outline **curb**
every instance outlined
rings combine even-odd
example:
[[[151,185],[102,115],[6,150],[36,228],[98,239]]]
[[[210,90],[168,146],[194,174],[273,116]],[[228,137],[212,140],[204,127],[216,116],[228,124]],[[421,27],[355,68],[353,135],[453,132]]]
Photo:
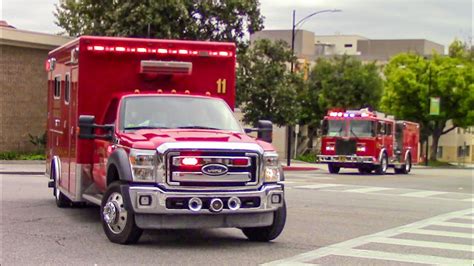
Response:
[[[321,168],[310,166],[283,166],[283,171],[309,171],[318,170]]]
[[[35,171],[0,171],[0,174],[5,175],[45,175],[45,172]]]

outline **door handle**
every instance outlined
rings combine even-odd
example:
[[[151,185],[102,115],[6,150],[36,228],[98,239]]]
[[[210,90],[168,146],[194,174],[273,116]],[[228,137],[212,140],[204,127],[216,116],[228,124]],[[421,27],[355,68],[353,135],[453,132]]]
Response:
[[[53,120],[55,121],[55,125],[57,128],[60,124],[60,120],[58,119]]]

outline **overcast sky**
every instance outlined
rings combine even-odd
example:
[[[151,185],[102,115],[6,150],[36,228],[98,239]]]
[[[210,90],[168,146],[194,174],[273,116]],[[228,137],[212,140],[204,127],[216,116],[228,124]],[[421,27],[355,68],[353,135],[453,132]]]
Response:
[[[356,34],[373,39],[381,39],[422,38],[431,40],[447,46],[455,37],[465,40],[472,36],[473,23],[472,16],[473,10],[472,0],[261,0],[261,10],[265,18],[265,29],[280,29],[291,28],[292,10],[296,10],[297,21],[313,12],[328,9],[342,9],[340,13],[324,13],[316,15],[305,22],[301,29],[313,31],[318,35],[341,34]],[[54,5],[59,0],[0,0],[1,19],[20,29],[51,33],[57,33],[62,30],[55,25],[53,13]]]

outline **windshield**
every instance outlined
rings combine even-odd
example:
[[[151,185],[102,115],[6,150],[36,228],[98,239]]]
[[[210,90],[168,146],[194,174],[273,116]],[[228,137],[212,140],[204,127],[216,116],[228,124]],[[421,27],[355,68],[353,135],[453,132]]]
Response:
[[[225,102],[219,99],[200,98],[190,97],[160,96],[145,96],[143,97],[130,97],[124,99],[121,108],[121,114],[120,129],[125,130],[135,130],[147,128],[170,128],[174,129],[179,128],[208,129],[223,130],[241,132],[243,131],[234,117],[232,112]]]
[[[325,123],[324,130],[323,134],[329,136],[341,136],[345,135],[345,121],[343,120],[325,120]]]
[[[374,136],[373,125],[372,121],[360,120],[351,120],[349,123],[349,132],[350,136],[355,137],[370,137]]]

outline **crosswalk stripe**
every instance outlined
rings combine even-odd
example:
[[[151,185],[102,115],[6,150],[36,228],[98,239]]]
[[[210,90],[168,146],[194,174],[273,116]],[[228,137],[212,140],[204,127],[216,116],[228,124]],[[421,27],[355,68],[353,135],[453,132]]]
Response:
[[[474,239],[474,235],[469,233],[452,232],[446,231],[431,230],[425,229],[415,229],[411,230],[406,230],[403,232],[408,233],[419,234],[428,235],[439,236],[452,237],[463,238]]]
[[[433,224],[433,225],[444,226],[450,227],[454,227],[467,228],[474,229],[474,225],[472,224],[467,224],[451,222],[438,222]]]
[[[474,220],[474,216],[464,216],[462,217],[458,217],[457,219],[473,220]]]
[[[462,201],[474,202],[474,198],[466,198],[468,199],[463,199]]]
[[[414,263],[418,263],[436,265],[442,264],[445,265],[471,265],[472,261],[470,260],[456,259],[434,256],[423,255],[407,254],[403,254],[387,252],[379,251],[356,249],[341,249],[336,251],[332,254],[342,256],[346,256],[371,259],[388,260],[402,262]]]
[[[401,245],[410,246],[414,246],[418,247],[433,248],[449,250],[465,251],[472,252],[474,251],[474,246],[468,245],[457,244],[437,242],[425,241],[406,239],[390,238],[378,237],[370,240],[373,242],[387,244]]]
[[[449,192],[431,191],[415,191],[417,192],[413,192],[402,194],[399,196],[416,197],[421,198],[428,197],[436,195],[445,194]]]
[[[367,193],[380,191],[389,190],[393,188],[374,187],[368,187],[366,188],[361,188],[345,190],[345,192],[363,193]]]
[[[344,185],[334,184],[316,184],[312,185],[308,185],[295,187],[297,188],[314,189],[324,188],[333,187],[342,186]]]

